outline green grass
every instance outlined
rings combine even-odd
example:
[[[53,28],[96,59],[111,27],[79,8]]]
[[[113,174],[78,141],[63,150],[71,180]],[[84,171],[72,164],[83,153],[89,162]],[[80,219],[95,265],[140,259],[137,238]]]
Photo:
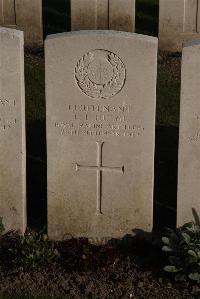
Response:
[[[179,80],[175,80],[171,73],[166,69],[158,65],[158,70],[157,93],[157,111],[156,124],[159,126],[173,126],[178,127],[179,125],[179,121],[180,99],[180,82]]]
[[[44,67],[44,60],[40,58],[38,59],[30,59],[30,56],[27,56],[25,62],[25,69],[26,91],[26,117],[28,121],[39,120],[41,120],[45,118],[45,84],[44,80],[45,76]]]

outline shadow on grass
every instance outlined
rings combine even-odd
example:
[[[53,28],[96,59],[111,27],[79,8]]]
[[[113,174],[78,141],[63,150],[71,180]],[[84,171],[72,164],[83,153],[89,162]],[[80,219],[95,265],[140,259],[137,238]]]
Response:
[[[136,32],[139,33],[155,36],[158,36],[158,26],[159,6],[159,0],[136,0]]]
[[[44,33],[44,37],[50,34],[52,34],[69,31],[71,30],[71,15],[70,0],[43,0],[43,15]],[[150,35],[157,36],[158,34],[158,4],[159,0],[136,0],[136,32]]]
[[[45,121],[40,121],[38,120],[27,123],[27,205],[28,223],[28,227],[38,230],[41,230],[47,227],[47,172],[46,149],[46,128]]]
[[[43,0],[43,13],[44,33],[44,37],[45,37],[50,34],[53,34],[63,32],[70,31],[71,27],[70,4],[70,0]]]
[[[168,227],[175,228],[176,224],[177,182],[178,156],[178,143],[179,133],[178,128],[174,127],[157,127],[156,130],[155,162],[155,171],[154,194],[154,231],[161,231],[164,227]]]

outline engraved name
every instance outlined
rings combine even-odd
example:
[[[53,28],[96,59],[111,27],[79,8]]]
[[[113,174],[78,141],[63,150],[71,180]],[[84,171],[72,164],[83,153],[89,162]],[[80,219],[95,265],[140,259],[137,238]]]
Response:
[[[81,112],[89,112],[100,113],[98,112],[107,113],[111,112],[122,113],[128,113],[132,110],[132,106],[130,105],[115,106],[105,105],[71,105],[71,104],[67,106],[67,108],[69,111],[76,112],[80,111]]]

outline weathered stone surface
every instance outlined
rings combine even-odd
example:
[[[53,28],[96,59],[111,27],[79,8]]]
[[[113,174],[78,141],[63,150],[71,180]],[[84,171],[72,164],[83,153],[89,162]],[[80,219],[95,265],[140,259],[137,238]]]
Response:
[[[25,129],[25,106],[24,83],[24,54],[23,46],[24,42],[23,33],[20,31],[4,28],[0,28],[0,217],[2,217],[6,230],[19,230],[22,234],[25,230],[26,226],[26,178]]]
[[[25,45],[31,47],[37,47],[42,45],[43,41],[42,6],[42,0],[0,0],[0,25],[10,27],[14,27],[24,31],[25,39]]]
[[[71,29],[72,31],[81,30],[104,29],[108,29],[108,0],[71,0]]]
[[[114,30],[132,32],[136,31],[135,30],[135,0],[109,0],[109,29]]]
[[[182,46],[183,42],[194,39],[199,39],[200,37],[198,27],[199,22],[198,18],[200,1],[198,0],[159,0],[159,47],[164,50],[174,52],[182,50]]]
[[[200,191],[200,121],[200,104],[199,100],[200,94],[200,42],[193,42],[186,45],[183,49],[182,74],[181,102],[180,125],[179,155],[178,186],[177,222],[178,226],[190,221],[194,220],[192,210],[194,209],[199,215],[200,211],[200,201],[199,197]]]
[[[110,31],[81,31],[64,34],[53,35],[46,39],[46,69],[47,125],[48,179],[48,234],[53,239],[62,239],[70,235],[77,237],[90,237],[95,243],[102,239],[119,238],[137,228],[147,231],[152,230],[154,147],[157,53],[157,39],[150,37],[133,34]]]
[[[196,0],[198,1],[197,4],[198,2],[197,16],[197,33],[199,33],[200,35],[200,0]]]
[[[0,24],[9,25],[15,25],[15,7],[14,0],[0,0]]]
[[[135,28],[135,0],[71,0],[71,31],[81,30],[104,29],[108,29],[122,31],[128,31],[133,32]]]
[[[43,32],[42,11],[42,0],[15,0],[16,14],[16,20],[17,28],[18,28],[24,31],[25,37],[25,43],[27,46],[36,47],[42,45],[43,41]]]

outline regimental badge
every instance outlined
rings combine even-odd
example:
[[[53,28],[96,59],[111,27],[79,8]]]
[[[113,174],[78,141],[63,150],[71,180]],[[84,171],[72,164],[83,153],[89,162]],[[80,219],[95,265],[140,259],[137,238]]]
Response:
[[[75,78],[78,85],[82,92],[88,96],[95,99],[107,99],[115,95],[120,92],[124,85],[126,77],[126,70],[124,65],[121,59],[115,54],[109,51],[105,50],[92,50],[83,56],[78,62],[75,68]]]

